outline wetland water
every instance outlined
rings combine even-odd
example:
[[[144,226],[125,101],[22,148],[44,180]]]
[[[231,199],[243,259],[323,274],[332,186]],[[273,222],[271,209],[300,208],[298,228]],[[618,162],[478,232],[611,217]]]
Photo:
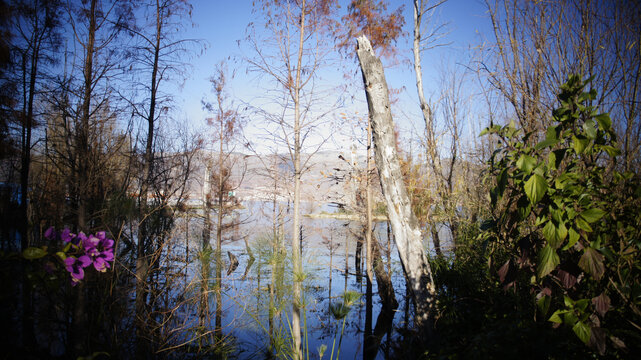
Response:
[[[375,278],[369,295],[364,274],[366,247],[358,245],[358,238],[363,232],[361,222],[326,218],[302,217],[302,243],[305,278],[303,283],[305,312],[301,314],[303,331],[303,343],[308,342],[309,358],[318,358],[317,348],[327,345],[324,358],[329,358],[333,342],[338,347],[343,320],[336,320],[330,309],[330,304],[341,303],[344,291],[355,291],[362,295],[347,315],[340,351],[340,358],[386,358],[394,352],[395,342],[403,331],[411,326],[411,312],[406,301],[406,286],[396,248],[386,222],[375,222],[375,237],[379,242],[385,271],[390,274],[399,306],[395,311],[383,312]],[[226,217],[225,222],[239,222],[224,230],[222,246],[221,297],[209,296],[209,314],[204,325],[210,329],[218,329],[217,334],[231,357],[244,359],[269,357],[269,352],[278,353],[281,344],[290,342],[291,296],[292,277],[291,264],[288,257],[273,255],[273,204],[269,202],[243,202],[243,208]],[[202,214],[182,221],[189,240],[191,260],[187,265],[186,278],[197,278],[202,266],[195,252],[202,240]],[[287,204],[277,204],[277,210],[282,210],[283,252],[290,256],[291,226],[288,221]],[[302,207],[305,214],[323,211],[331,212],[331,208],[314,208],[311,203]],[[215,248],[215,214],[212,215],[211,245]],[[238,260],[238,267],[233,266],[229,252]]]

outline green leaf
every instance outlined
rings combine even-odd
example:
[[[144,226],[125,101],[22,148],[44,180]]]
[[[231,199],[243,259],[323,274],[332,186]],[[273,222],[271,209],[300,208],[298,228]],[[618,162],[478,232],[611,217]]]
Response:
[[[609,145],[601,145],[599,148],[602,150],[606,151],[606,152],[610,157],[614,157],[620,155],[621,153],[621,151],[619,149]]]
[[[565,312],[563,322],[567,325],[571,326],[575,325],[578,320],[579,320],[576,314],[572,311]]]
[[[540,201],[543,197],[548,187],[546,180],[541,176],[537,174],[534,174],[525,182],[524,189],[531,203],[534,205]]]
[[[592,121],[588,121],[590,122],[585,122],[583,125],[583,129],[589,139],[595,139],[597,134],[597,130]]]
[[[565,295],[564,296],[564,305],[569,308],[573,308],[575,302],[569,296]]]
[[[576,220],[576,224],[578,227],[578,228],[583,230],[587,232],[591,232],[593,231],[591,227],[589,225],[584,219],[580,217],[576,217],[575,220]]]
[[[604,114],[597,115],[595,118],[599,125],[604,131],[608,131],[611,127],[612,123],[610,117],[608,113],[602,113]]]
[[[544,148],[551,147],[559,143],[559,140],[557,139],[546,139],[540,142],[535,146],[535,150],[539,150]]]
[[[555,242],[555,227],[552,221],[548,220],[542,231],[545,238],[550,244]]]
[[[574,332],[580,340],[586,344],[587,344],[589,340],[591,335],[591,331],[590,327],[581,321],[578,321],[572,328]]]
[[[589,143],[589,139],[580,139],[575,136],[572,137],[572,143],[574,151],[575,149],[576,154],[582,154],[585,150]]]
[[[537,165],[537,161],[534,157],[527,155],[524,154],[520,156],[521,157],[517,160],[516,164],[519,169],[529,175],[536,166]]]
[[[546,140],[558,140],[558,133],[559,125],[555,126],[551,126],[547,128],[546,133]]]
[[[550,304],[551,302],[551,297],[549,296],[543,296],[537,301],[537,305],[542,315],[544,316],[548,313]]]
[[[589,274],[597,280],[599,280],[603,276],[605,269],[603,262],[604,256],[595,249],[591,247],[585,249],[584,253],[579,260],[579,267]]]
[[[567,229],[564,223],[560,222],[558,226],[555,226],[553,221],[548,221],[543,229],[543,234],[549,245],[555,249],[559,248],[562,244],[567,235]]]
[[[483,136],[484,135],[493,133],[497,133],[501,130],[501,126],[497,125],[493,125],[492,127],[488,127],[482,130],[479,136]]]
[[[27,259],[28,260],[33,260],[41,258],[47,255],[47,252],[42,248],[33,247],[29,247],[23,251],[22,254],[23,258]]]
[[[548,320],[548,321],[556,323],[561,324],[563,321],[560,316],[568,312],[567,310],[556,310]]]
[[[63,261],[67,258],[67,256],[64,252],[60,251],[55,254]]]
[[[546,177],[545,176],[546,169],[542,166],[537,166],[533,171],[534,174],[537,174],[542,177]]]
[[[560,261],[559,257],[555,250],[549,245],[540,250],[538,258],[537,273],[537,277],[541,278],[547,275],[559,265]]]
[[[581,300],[577,300],[575,304],[575,308],[581,310],[579,311],[584,312],[588,305],[590,300],[588,299],[579,299]]]
[[[548,166],[552,169],[557,169],[556,151],[553,151],[548,154]]]
[[[560,246],[567,236],[568,232],[564,222],[560,222],[558,226],[555,229],[555,234],[557,239],[559,243],[557,247]]]
[[[598,208],[591,208],[580,213],[580,216],[584,219],[589,223],[593,223],[600,219],[600,218],[606,214],[606,212]]]
[[[566,250],[572,247],[578,240],[580,236],[573,227],[570,227],[569,231],[568,229],[569,240],[567,245],[563,247],[563,250]]]

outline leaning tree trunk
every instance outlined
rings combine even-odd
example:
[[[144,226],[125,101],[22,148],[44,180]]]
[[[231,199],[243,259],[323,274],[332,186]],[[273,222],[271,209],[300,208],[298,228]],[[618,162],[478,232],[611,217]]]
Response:
[[[375,56],[370,42],[364,35],[357,39],[358,48],[357,52],[363,76],[370,119],[372,123],[375,157],[380,179],[395,240],[404,269],[411,284],[413,298],[416,309],[416,324],[419,329],[430,331],[430,326],[435,292],[431,269],[424,250],[421,233],[417,220],[411,208],[411,204],[404,184],[396,147],[394,127],[390,109],[389,96],[388,90],[381,61]]]

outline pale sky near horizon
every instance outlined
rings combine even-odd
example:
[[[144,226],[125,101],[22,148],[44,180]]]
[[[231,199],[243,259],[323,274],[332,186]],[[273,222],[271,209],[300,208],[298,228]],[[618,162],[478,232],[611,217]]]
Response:
[[[207,48],[204,53],[191,61],[192,71],[181,88],[175,93],[176,107],[182,111],[179,117],[186,118],[195,129],[204,126],[207,113],[202,109],[201,100],[207,97],[212,100],[208,78],[214,74],[215,65],[221,61],[228,59],[228,69],[236,71],[236,77],[228,89],[235,103],[251,101],[252,93],[257,90],[253,81],[256,75],[246,75],[246,63],[232,60],[253,55],[241,52],[238,42],[243,41],[248,24],[256,18],[252,11],[252,1],[248,0],[228,1],[224,0],[194,0],[192,18],[195,27],[188,27],[185,37],[204,39],[207,43]],[[469,62],[473,52],[468,49],[481,43],[484,38],[491,37],[489,23],[484,4],[479,0],[449,0],[441,6],[435,20],[448,23],[448,33],[442,41],[452,44],[424,52],[422,58],[426,96],[437,97],[439,77],[437,69],[454,66],[459,67]],[[395,120],[402,132],[420,131],[422,125],[416,92],[415,77],[411,66],[412,56],[411,43],[413,2],[408,0],[403,1],[393,0],[387,9],[395,9],[404,3],[405,29],[406,36],[397,44],[399,51],[399,58],[406,63],[385,69],[388,85],[393,88],[405,88],[398,97],[400,114],[395,115]],[[340,0],[342,15],[346,12],[347,0]],[[361,82],[360,74],[353,80]],[[367,107],[360,105],[361,111]]]

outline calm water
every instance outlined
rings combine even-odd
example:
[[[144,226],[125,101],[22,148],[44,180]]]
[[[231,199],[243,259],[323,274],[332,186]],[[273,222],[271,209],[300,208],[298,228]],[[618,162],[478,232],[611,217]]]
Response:
[[[329,310],[330,304],[340,302],[345,291],[351,290],[362,294],[359,302],[353,306],[347,317],[340,353],[341,359],[366,358],[386,358],[393,350],[395,341],[400,337],[399,331],[410,326],[411,316],[405,300],[406,290],[404,277],[393,240],[388,237],[387,222],[375,223],[375,234],[381,246],[386,271],[390,272],[399,307],[395,312],[382,314],[375,279],[372,288],[372,296],[368,302],[365,277],[360,274],[356,265],[357,234],[362,233],[361,223],[339,220],[302,217],[303,263],[306,278],[303,284],[306,305],[303,319],[310,357],[318,358],[317,349],[324,343],[327,347],[324,358],[329,359],[334,337],[338,346],[342,321],[335,320]],[[270,261],[273,208],[271,203],[246,202],[243,208],[224,220],[228,223],[233,219],[241,223],[225,230],[222,247],[222,293],[220,317],[223,337],[231,356],[243,359],[267,357],[271,334],[282,334],[271,336],[289,342],[290,335],[292,274],[290,260],[283,261],[283,271],[274,273]],[[195,253],[201,245],[204,220],[195,216],[188,222],[184,218],[176,227],[185,229],[184,237],[189,236],[190,256],[185,282],[197,279],[202,265]],[[286,213],[284,227],[286,253],[290,254],[291,225],[286,210],[288,204],[278,204]],[[215,295],[209,297],[210,315],[207,319],[207,326],[214,331],[217,305]],[[311,204],[305,204],[302,213],[333,211],[328,207],[315,207]],[[227,275],[230,262],[227,252],[231,252],[238,260],[238,267]],[[212,213],[211,245],[215,247],[216,214]],[[272,309],[280,310],[280,314],[273,312],[270,328],[270,303]],[[251,264],[247,244],[255,259]],[[363,245],[363,265],[365,250]]]

